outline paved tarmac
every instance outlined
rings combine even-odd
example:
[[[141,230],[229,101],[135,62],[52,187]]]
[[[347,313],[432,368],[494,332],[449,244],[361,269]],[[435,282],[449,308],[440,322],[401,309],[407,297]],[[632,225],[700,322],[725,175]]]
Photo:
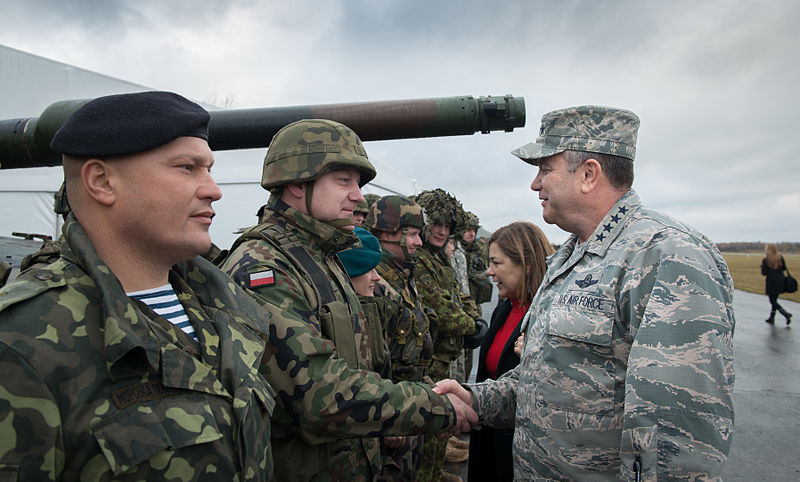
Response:
[[[734,388],[735,428],[732,449],[723,472],[723,481],[800,480],[800,304],[779,299],[780,304],[794,315],[792,324],[787,327],[783,316],[777,315],[775,325],[764,323],[770,310],[767,295],[758,295],[736,290],[734,296],[736,323],[734,335],[734,354],[736,378]]]
[[[722,474],[724,481],[800,481],[800,304],[783,300],[778,302],[794,316],[794,322],[787,327],[784,318],[778,314],[774,326],[764,322],[770,310],[767,296],[736,290],[734,296],[736,326],[734,334],[735,380],[734,390],[735,430],[731,452]],[[466,481],[467,463],[459,464],[446,464],[446,471],[460,475]],[[487,319],[491,311],[495,300],[482,306]]]

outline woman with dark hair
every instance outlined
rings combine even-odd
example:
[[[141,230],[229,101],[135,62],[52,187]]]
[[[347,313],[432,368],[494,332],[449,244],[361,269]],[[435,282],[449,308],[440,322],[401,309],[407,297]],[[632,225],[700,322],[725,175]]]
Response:
[[[768,295],[771,306],[771,311],[769,317],[765,321],[770,324],[774,324],[774,319],[776,310],[780,312],[786,319],[786,324],[790,325],[792,315],[778,304],[778,296],[784,291],[785,275],[786,267],[784,259],[778,250],[777,245],[773,244],[766,244],[765,252],[767,256],[762,260],[761,269],[762,275],[766,275],[766,294]]]
[[[520,335],[519,325],[544,276],[546,269],[546,258],[555,250],[539,227],[529,222],[514,222],[495,231],[488,241],[489,267],[486,272],[492,278],[498,289],[500,300],[492,315],[489,330],[481,346],[476,381],[480,382],[490,378],[496,379],[519,364],[519,357],[514,351],[514,345]],[[513,480],[512,445],[514,428],[502,429],[484,427],[479,430],[473,430],[470,435],[470,447],[468,480],[480,481],[485,480],[498,481]]]

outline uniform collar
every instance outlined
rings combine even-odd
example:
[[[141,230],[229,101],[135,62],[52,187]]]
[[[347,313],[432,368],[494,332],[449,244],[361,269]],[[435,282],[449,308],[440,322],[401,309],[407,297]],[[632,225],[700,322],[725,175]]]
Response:
[[[288,222],[312,237],[315,243],[326,254],[339,252],[347,249],[361,247],[358,237],[352,232],[337,228],[329,224],[314,218],[293,208],[276,196],[270,196],[262,219],[267,219],[273,216],[267,216],[269,210],[282,217]]]
[[[100,297],[98,315],[102,320],[107,371],[113,380],[131,375],[130,370],[136,370],[136,375],[148,369],[143,365],[137,366],[135,359],[140,359],[148,365],[150,371],[161,374],[164,385],[176,388],[189,388],[210,393],[227,395],[216,376],[211,371],[211,366],[218,366],[221,361],[202,356],[205,363],[176,346],[177,339],[174,334],[151,323],[140,307],[138,302],[128,297],[118,279],[109,268],[99,257],[89,237],[74,216],[70,213],[63,228],[64,240],[62,247],[62,257],[77,266],[89,276]],[[184,301],[191,296],[191,288],[184,282],[178,283],[179,272],[193,269],[193,260],[175,266],[170,273],[170,279],[178,297]],[[187,363],[193,365],[194,373],[188,387],[186,378],[175,375],[186,370]],[[189,303],[189,309],[196,308],[188,315],[194,319],[206,313],[195,303]],[[199,336],[217,336],[216,330],[212,330],[208,320],[203,320],[206,332]],[[166,339],[167,345],[163,345],[159,338]]]
[[[92,280],[100,295],[100,308],[104,326],[103,334],[105,341],[107,368],[113,379],[115,373],[114,365],[130,352],[137,348],[143,351],[149,365],[155,371],[159,370],[161,354],[160,344],[151,331],[146,321],[140,317],[141,313],[134,302],[126,295],[122,285],[108,266],[101,260],[88,236],[74,215],[70,213],[63,226],[64,241],[61,247],[61,256],[80,267]]]
[[[602,256],[604,256],[610,246],[622,230],[633,213],[637,211],[641,208],[641,202],[635,191],[631,189],[618,200],[615,204],[608,212],[592,234],[585,243],[585,251]]]

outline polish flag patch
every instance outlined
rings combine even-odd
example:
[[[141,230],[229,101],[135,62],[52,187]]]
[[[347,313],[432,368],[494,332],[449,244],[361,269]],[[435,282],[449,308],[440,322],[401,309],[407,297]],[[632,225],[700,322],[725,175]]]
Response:
[[[249,274],[250,287],[252,288],[262,286],[267,286],[275,284],[275,279],[274,275],[273,270],[266,270]]]

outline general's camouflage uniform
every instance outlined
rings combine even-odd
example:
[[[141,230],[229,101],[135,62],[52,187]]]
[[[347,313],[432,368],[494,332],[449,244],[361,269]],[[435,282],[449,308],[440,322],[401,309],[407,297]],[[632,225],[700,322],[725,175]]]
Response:
[[[382,261],[376,268],[382,279],[376,288],[388,305],[384,319],[384,331],[391,355],[393,381],[422,381],[432,360],[433,342],[431,337],[429,316],[434,318],[436,313],[423,307],[416,289],[413,276],[413,263],[405,262],[382,247]],[[406,445],[399,449],[384,447],[384,468],[380,480],[415,480],[419,471],[422,453],[423,437],[408,437]]]
[[[349,280],[335,254],[356,244],[357,236],[317,220],[292,208],[273,195],[269,201],[260,225],[246,232],[234,247],[222,268],[272,312],[269,335],[272,349],[263,368],[264,376],[278,392],[273,424],[276,477],[282,480],[370,480],[377,476],[382,464],[377,435],[401,435],[439,432],[453,427],[456,421],[454,410],[445,397],[438,396],[425,384],[393,384],[371,372],[372,362],[364,315]],[[304,251],[331,287],[335,300],[320,306],[321,296],[309,273],[297,260],[298,251]]]
[[[257,371],[266,344],[259,335],[267,328],[267,313],[220,271],[199,257],[172,267],[168,278],[196,331],[198,343],[141,302],[128,297],[117,279],[99,258],[84,230],[71,215],[65,224],[61,258],[46,267],[34,267],[0,291],[0,433],[0,480],[267,480],[273,471],[270,453],[270,414],[274,406],[274,393]]]
[[[638,197],[632,189],[616,203],[586,242],[578,246],[575,234],[548,260],[548,270],[521,328],[527,332],[520,366],[496,381],[471,386],[482,423],[499,427],[515,426],[514,459],[516,479],[634,480],[634,467],[641,467],[643,480],[670,479],[708,480],[718,478],[732,442],[734,412],[731,396],[734,383],[732,281],[723,258],[707,238],[673,219],[642,207]]]

